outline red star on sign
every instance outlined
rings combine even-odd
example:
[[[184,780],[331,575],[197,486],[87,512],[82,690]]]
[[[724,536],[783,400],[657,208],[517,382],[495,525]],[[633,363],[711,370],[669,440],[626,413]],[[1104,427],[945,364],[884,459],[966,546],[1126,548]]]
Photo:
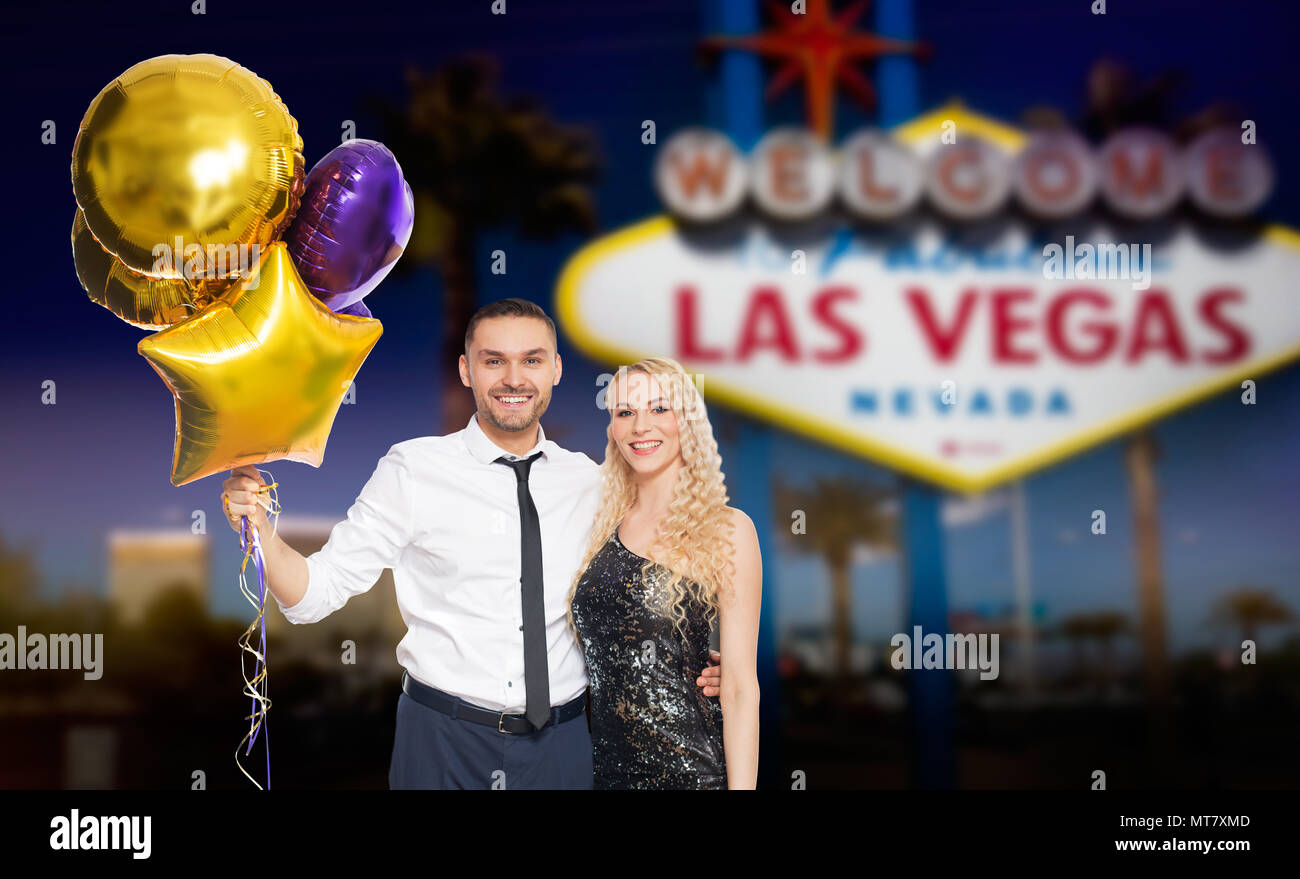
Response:
[[[749,35],[709,37],[704,42],[705,47],[749,50],[765,57],[785,59],[766,89],[765,97],[770,100],[780,95],[798,78],[803,77],[807,111],[811,127],[824,139],[829,139],[833,131],[834,97],[837,83],[867,108],[873,108],[876,100],[874,86],[853,65],[857,62],[892,54],[928,55],[930,49],[922,44],[890,39],[850,29],[869,5],[869,0],[858,0],[836,15],[831,13],[829,0],[808,0],[806,13],[796,15],[785,3],[769,0],[769,9],[778,23],[774,30]]]

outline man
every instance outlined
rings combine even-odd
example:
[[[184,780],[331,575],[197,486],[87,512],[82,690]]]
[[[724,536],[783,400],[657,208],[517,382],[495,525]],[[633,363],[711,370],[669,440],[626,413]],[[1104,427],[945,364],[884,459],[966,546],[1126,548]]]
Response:
[[[567,451],[546,439],[539,422],[562,371],[554,324],[541,308],[524,300],[508,299],[486,305],[471,318],[459,367],[462,383],[474,392],[478,412],[463,430],[441,437],[422,437],[393,445],[321,551],[305,558],[272,533],[257,491],[263,483],[255,467],[238,468],[223,485],[223,500],[233,529],[247,515],[261,534],[268,586],[286,618],[295,623],[317,622],[372,586],[384,568],[393,568],[398,604],[409,630],[396,649],[404,671],[389,778],[391,788],[592,788],[592,747],[585,717],[587,678],[582,651],[567,624],[566,598],[599,503],[600,468],[584,454]],[[712,664],[697,682],[709,697],[718,695],[719,668]]]

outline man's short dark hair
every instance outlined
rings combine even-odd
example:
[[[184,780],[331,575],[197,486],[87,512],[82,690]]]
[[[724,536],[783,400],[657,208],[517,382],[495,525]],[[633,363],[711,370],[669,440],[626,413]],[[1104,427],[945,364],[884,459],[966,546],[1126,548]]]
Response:
[[[541,320],[549,327],[554,345],[558,346],[556,328],[554,322],[541,307],[529,301],[517,298],[507,298],[490,303],[480,308],[469,320],[465,337],[465,352],[468,356],[471,341],[476,327],[482,320],[500,317],[528,317]]]

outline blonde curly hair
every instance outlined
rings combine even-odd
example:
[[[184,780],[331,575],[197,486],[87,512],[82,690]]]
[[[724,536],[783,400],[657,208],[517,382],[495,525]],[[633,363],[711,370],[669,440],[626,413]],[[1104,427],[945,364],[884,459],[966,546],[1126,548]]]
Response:
[[[646,561],[641,568],[643,583],[655,585],[657,609],[671,617],[680,636],[685,637],[688,606],[693,600],[703,605],[710,625],[716,619],[721,599],[730,593],[735,568],[731,518],[718,448],[702,397],[691,378],[676,359],[652,356],[619,370],[620,377],[637,371],[654,377],[677,420],[682,466],[668,511],[660,522],[648,554],[657,561]],[[631,468],[613,436],[612,423],[607,428],[607,444],[602,468],[603,490],[589,540],[568,594],[570,628],[577,634],[571,607],[577,586],[596,553],[608,541],[637,498]],[[612,381],[605,396],[611,412],[610,395],[614,389]]]

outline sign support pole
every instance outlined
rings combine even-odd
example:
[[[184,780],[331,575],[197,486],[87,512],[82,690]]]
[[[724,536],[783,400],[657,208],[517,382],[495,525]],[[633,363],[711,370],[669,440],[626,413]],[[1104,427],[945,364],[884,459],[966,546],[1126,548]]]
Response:
[[[923,651],[916,646],[916,639],[934,634],[943,639],[948,630],[947,589],[941,514],[942,493],[932,487],[902,476],[900,480],[901,504],[901,542],[904,553],[903,569],[909,592],[907,635],[912,642],[913,655]],[[954,786],[956,773],[953,739],[955,690],[952,673],[945,669],[920,669],[913,667],[908,673],[909,704],[912,726],[911,779],[913,786],[929,789],[946,789]]]
[[[1035,636],[1033,615],[1027,504],[1025,478],[1015,480],[1011,488],[1011,508],[1012,554],[1017,611],[1018,651],[1021,694],[1026,704],[1033,704],[1036,695],[1034,649]]]
[[[1140,627],[1148,718],[1147,728],[1151,770],[1157,784],[1168,784],[1170,779],[1168,750],[1172,741],[1170,713],[1170,677],[1168,669],[1160,532],[1159,499],[1156,470],[1157,444],[1151,429],[1144,429],[1130,438],[1125,449],[1125,455],[1133,507],[1138,582]]]
[[[728,488],[733,506],[742,510],[752,519],[764,550],[762,556],[763,591],[758,644],[757,668],[760,690],[760,760],[758,782],[760,788],[786,784],[780,750],[780,682],[777,674],[775,628],[775,557],[770,548],[775,546],[771,483],[773,475],[772,429],[748,417],[726,414],[726,419],[735,419],[734,447],[728,457]],[[741,151],[748,151],[760,138],[763,126],[761,71],[758,56],[734,51],[722,52],[718,82],[710,86],[705,98],[708,123],[726,132]],[[748,34],[759,30],[757,0],[703,0],[706,32],[721,34]],[[707,394],[707,378],[702,388]]]
[[[942,493],[933,487],[907,478],[900,479],[903,568],[910,596],[907,634],[913,638],[918,625],[923,634],[937,633],[942,637],[948,630],[947,587],[940,513]],[[911,785],[926,788],[954,788],[956,773],[953,733],[955,706],[952,672],[941,669],[912,669],[908,674],[914,748]],[[879,59],[877,88],[880,96],[880,124],[886,128],[913,117],[919,112],[919,92],[915,62],[908,56],[892,55]],[[882,36],[904,40],[916,38],[911,0],[877,0],[875,30]]]

